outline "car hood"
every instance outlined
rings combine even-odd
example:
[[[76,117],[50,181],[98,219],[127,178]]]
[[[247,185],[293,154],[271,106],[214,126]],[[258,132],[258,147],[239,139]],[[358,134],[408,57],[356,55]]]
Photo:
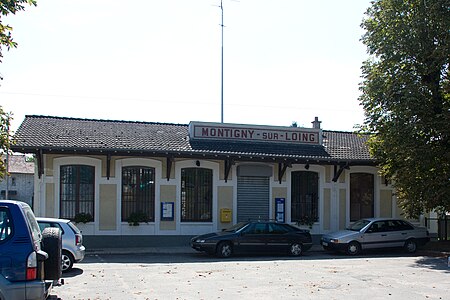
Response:
[[[358,231],[346,230],[342,230],[340,231],[332,232],[324,235],[323,237],[326,238],[331,239],[338,238],[342,238],[353,235],[361,233]]]

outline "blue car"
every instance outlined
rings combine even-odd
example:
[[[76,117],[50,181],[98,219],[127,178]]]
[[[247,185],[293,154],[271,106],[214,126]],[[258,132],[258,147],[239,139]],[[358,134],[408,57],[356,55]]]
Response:
[[[47,230],[42,235],[33,212],[29,206],[25,202],[6,200],[0,200],[0,300],[7,300],[23,299],[28,300],[41,300],[47,298],[55,281],[57,283],[61,276],[61,232],[56,228]]]

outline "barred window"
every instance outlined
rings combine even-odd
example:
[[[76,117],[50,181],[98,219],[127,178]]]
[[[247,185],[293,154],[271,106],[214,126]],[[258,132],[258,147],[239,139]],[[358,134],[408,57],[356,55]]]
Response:
[[[307,171],[297,171],[291,173],[291,220],[295,222],[299,222],[303,224],[308,224],[312,222],[316,222],[318,219],[318,173]]]
[[[374,216],[374,175],[367,173],[350,173],[350,221],[356,221],[363,218],[368,218]]]
[[[155,168],[134,166],[132,167],[124,167],[122,170],[122,208],[121,221],[127,222],[131,215],[133,219],[137,219],[141,221],[154,221],[155,217]]]
[[[93,166],[81,165],[65,165],[60,167],[60,217],[73,220],[77,214],[89,214],[93,221],[94,213],[94,193],[95,169]]]
[[[181,171],[181,222],[212,222],[212,170],[201,168],[183,168]]]

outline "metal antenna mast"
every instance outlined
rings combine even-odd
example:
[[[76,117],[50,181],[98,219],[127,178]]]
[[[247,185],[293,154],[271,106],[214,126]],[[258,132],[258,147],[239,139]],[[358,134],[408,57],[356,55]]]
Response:
[[[223,92],[223,67],[223,56],[224,52],[223,47],[223,40],[224,32],[223,27],[224,29],[223,14],[223,0],[221,0],[220,6],[221,10],[221,123],[225,122],[224,121],[224,111]]]

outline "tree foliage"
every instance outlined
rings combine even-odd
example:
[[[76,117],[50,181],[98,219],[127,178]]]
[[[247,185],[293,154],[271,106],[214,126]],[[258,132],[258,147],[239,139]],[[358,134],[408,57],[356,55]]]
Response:
[[[365,111],[364,131],[372,134],[369,144],[372,155],[378,160],[383,174],[394,181],[400,205],[408,217],[415,217],[424,212],[435,209],[441,212],[450,211],[450,144],[449,140],[450,122],[450,94],[449,71],[450,49],[450,0],[375,0],[369,8],[361,26],[366,31],[361,40],[367,47],[370,58],[362,65],[363,81],[360,87],[362,94],[359,100]]]
[[[0,179],[4,178],[5,172],[5,163],[4,158],[6,157],[2,154],[5,154],[8,150],[9,152],[9,148],[11,141],[9,132],[11,117],[11,113],[8,113],[3,110],[2,106],[0,106],[0,156],[1,154],[0,161]]]

